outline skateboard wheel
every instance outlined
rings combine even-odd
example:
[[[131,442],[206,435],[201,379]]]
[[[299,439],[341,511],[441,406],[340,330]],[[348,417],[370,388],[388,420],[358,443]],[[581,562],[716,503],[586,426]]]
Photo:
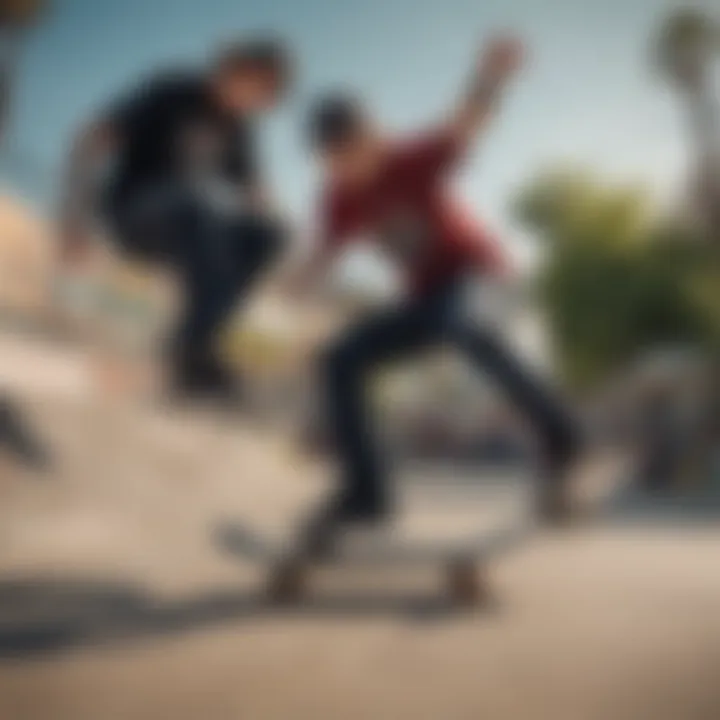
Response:
[[[481,574],[471,559],[459,558],[452,561],[447,569],[447,580],[450,597],[454,604],[461,607],[473,607],[483,603],[486,599],[487,595],[485,584]]]
[[[273,603],[282,604],[294,603],[302,599],[305,591],[306,581],[306,568],[304,564],[300,562],[288,562],[281,565],[273,572],[268,585],[267,592],[268,599]]]

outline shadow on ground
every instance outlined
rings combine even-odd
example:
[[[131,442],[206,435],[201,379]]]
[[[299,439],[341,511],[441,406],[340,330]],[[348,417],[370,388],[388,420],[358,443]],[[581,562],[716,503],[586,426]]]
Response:
[[[354,592],[346,594],[325,594],[320,597],[310,597],[298,604],[285,606],[274,604],[256,590],[243,588],[213,591],[176,601],[160,600],[142,588],[129,585],[72,579],[19,578],[0,580],[0,661],[27,659],[60,653],[79,648],[178,634],[223,624],[283,617],[364,617],[396,615],[412,620],[424,620],[449,616],[458,612],[458,608],[443,598],[427,595],[383,595]]]

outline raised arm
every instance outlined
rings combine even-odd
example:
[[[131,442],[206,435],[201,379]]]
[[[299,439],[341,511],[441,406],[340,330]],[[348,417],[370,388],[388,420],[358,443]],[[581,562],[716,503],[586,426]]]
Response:
[[[174,77],[161,75],[138,85],[111,103],[80,129],[71,145],[66,165],[60,202],[61,248],[62,254],[70,258],[78,254],[82,254],[92,237],[94,221],[97,213],[98,190],[109,160],[114,157],[121,148],[125,136],[129,133],[170,96],[177,92]]]
[[[495,110],[501,95],[508,82],[519,69],[523,61],[524,50],[521,41],[512,37],[495,37],[487,42],[480,54],[479,60],[474,70],[469,89],[452,115],[448,124],[448,130],[458,149],[465,149],[485,129]]]

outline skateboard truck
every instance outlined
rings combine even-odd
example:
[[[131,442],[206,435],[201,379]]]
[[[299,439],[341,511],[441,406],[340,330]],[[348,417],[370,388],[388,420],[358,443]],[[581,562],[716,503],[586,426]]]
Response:
[[[490,597],[486,574],[487,572],[485,564],[478,566],[473,558],[468,556],[458,556],[449,560],[446,570],[446,585],[451,602],[457,607],[464,608],[483,606],[487,603]]]

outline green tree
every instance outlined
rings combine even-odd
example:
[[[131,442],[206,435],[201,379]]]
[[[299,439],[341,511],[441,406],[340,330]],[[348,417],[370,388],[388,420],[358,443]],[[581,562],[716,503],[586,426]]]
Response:
[[[585,172],[559,171],[540,176],[526,186],[516,201],[516,211],[522,222],[544,244],[545,252],[538,278],[538,296],[547,318],[554,356],[568,385],[577,390],[590,389],[647,350],[671,344],[706,345],[720,326],[715,300],[720,300],[716,288],[706,274],[705,250],[684,228],[657,220],[644,194],[636,188],[608,186]]]

